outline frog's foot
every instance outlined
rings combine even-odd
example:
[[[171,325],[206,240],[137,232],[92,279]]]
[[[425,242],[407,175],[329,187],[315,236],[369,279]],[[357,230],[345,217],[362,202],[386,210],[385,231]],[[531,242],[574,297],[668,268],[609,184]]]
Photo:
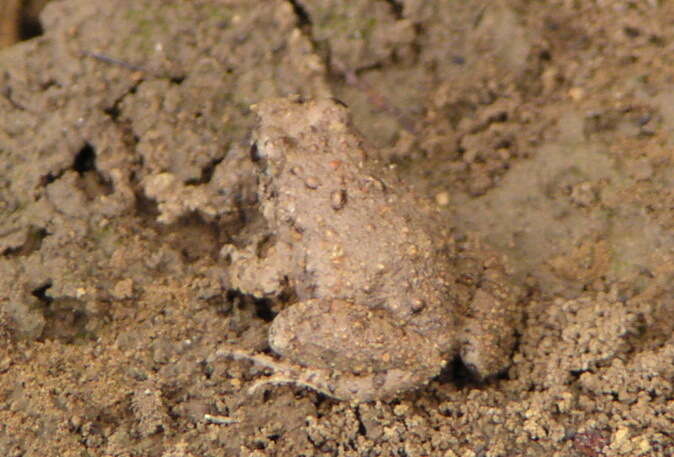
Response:
[[[267,378],[256,381],[249,389],[249,393],[253,393],[263,386],[269,384],[277,385],[284,384],[294,384],[309,388],[331,397],[336,398],[332,392],[326,387],[326,375],[328,370],[318,370],[306,368],[288,362],[280,361],[265,354],[245,350],[238,348],[222,348],[216,352],[216,357],[230,357],[236,360],[246,360],[272,370],[274,374]]]
[[[251,394],[266,385],[292,384],[311,389],[326,396],[339,400],[357,402],[365,402],[383,398],[392,397],[402,392],[419,387],[426,380],[421,380],[417,374],[396,369],[387,370],[383,372],[360,375],[345,373],[335,370],[305,367],[285,361],[280,361],[267,355],[237,348],[225,347],[217,351],[216,357],[228,357],[238,360],[247,360],[274,371],[273,375],[255,382],[248,390]]]
[[[265,385],[270,385],[293,384],[312,389],[320,393],[333,398],[339,399],[331,388],[329,382],[329,370],[321,369],[311,369],[287,362],[278,360],[265,354],[245,350],[238,348],[232,348],[226,347],[217,351],[216,357],[228,357],[238,360],[246,360],[257,364],[265,368],[270,369],[275,373],[271,376],[257,381],[247,390],[252,394]]]
[[[475,294],[471,305],[473,316],[467,322],[464,332],[464,344],[461,350],[461,358],[466,366],[479,378],[483,379],[503,371],[510,365],[511,361],[510,357],[516,343],[517,308],[515,300],[505,293],[493,286],[491,290],[478,289]]]

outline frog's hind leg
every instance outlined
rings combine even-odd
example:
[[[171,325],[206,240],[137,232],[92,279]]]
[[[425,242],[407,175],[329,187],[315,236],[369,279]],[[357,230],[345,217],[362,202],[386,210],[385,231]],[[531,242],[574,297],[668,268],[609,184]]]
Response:
[[[356,402],[363,402],[392,397],[403,391],[410,390],[424,383],[417,374],[395,369],[384,372],[361,375],[348,374],[328,369],[303,367],[289,362],[276,360],[268,355],[231,347],[224,347],[217,351],[216,358],[223,357],[230,357],[236,360],[247,360],[274,371],[273,375],[255,382],[247,391],[252,394],[266,385],[292,384],[311,389],[333,399]]]
[[[238,348],[225,347],[217,351],[216,357],[228,357],[238,360],[246,360],[257,364],[265,368],[271,369],[274,373],[272,376],[256,381],[247,391],[252,394],[262,387],[269,384],[274,385],[289,384],[293,384],[312,389],[320,393],[333,398],[339,399],[330,388],[328,381],[329,375],[328,370],[320,369],[311,369],[303,367],[287,362],[277,360],[265,354],[245,350]]]
[[[285,308],[275,317],[269,332],[269,343],[272,350],[284,358],[279,360],[266,355],[233,348],[223,349],[222,354],[237,359],[249,360],[272,370],[274,375],[255,384],[253,390],[267,384],[279,384],[290,383],[310,388],[336,399],[358,402],[391,398],[402,392],[422,387],[431,379],[441,372],[446,363],[445,355],[434,339],[426,337],[420,332],[409,329],[406,322],[396,320],[386,309],[375,309],[342,300],[332,299],[309,299]]]

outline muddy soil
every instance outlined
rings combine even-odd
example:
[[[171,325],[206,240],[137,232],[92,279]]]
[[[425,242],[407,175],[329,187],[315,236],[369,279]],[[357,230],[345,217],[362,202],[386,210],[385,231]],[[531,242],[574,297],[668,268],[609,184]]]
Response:
[[[66,0],[49,3],[41,17],[44,35],[0,50],[0,453],[9,456],[486,456],[674,456],[674,29],[674,2],[476,1],[457,2],[399,1],[115,1]],[[250,363],[216,356],[223,344],[268,352],[267,331],[285,297],[256,300],[230,287],[221,248],[227,244],[245,245],[255,238],[256,180],[248,152],[255,116],[249,106],[266,98],[289,95],[337,98],[349,106],[355,126],[407,182],[439,208],[456,240],[479,237],[507,257],[511,278],[526,291],[525,317],[508,371],[480,383],[457,360],[428,386],[388,401],[349,404],[294,385],[270,385],[251,394],[248,388],[270,372]]]

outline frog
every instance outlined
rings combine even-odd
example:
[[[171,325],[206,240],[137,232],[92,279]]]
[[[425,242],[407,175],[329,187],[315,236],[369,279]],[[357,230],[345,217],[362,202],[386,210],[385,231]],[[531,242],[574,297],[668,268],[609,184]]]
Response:
[[[390,399],[427,385],[458,357],[478,381],[486,379],[506,369],[515,343],[518,318],[518,292],[506,272],[501,257],[476,242],[461,251],[452,240],[450,227],[431,200],[418,194],[365,140],[353,125],[347,105],[331,98],[304,99],[297,96],[264,100],[251,107],[259,119],[252,137],[250,157],[257,169],[258,212],[268,228],[248,246],[225,245],[222,255],[227,259],[230,287],[259,299],[285,297],[289,303],[275,316],[268,331],[268,343],[273,355],[232,347],[223,348],[219,354],[255,362],[273,370],[273,375],[256,383],[251,390],[270,384],[290,383],[306,387],[332,398],[356,403]]]

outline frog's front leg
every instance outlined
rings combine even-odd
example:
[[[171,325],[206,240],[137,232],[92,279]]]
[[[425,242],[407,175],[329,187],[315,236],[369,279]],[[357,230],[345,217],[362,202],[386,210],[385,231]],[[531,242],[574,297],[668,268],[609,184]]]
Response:
[[[251,394],[266,385],[291,384],[311,389],[334,399],[358,403],[393,397],[401,392],[414,389],[426,383],[428,379],[414,372],[395,369],[388,370],[384,372],[359,375],[322,368],[309,368],[291,362],[275,359],[265,354],[248,351],[233,347],[222,347],[215,356],[231,357],[238,360],[248,360],[270,369],[275,373],[271,376],[257,381],[248,389]]]
[[[417,333],[407,330],[402,323],[398,323],[385,311],[372,309],[340,300],[312,299],[284,309],[275,319],[270,330],[270,345],[274,351],[288,358],[291,362],[275,360],[268,356],[251,354],[240,351],[224,351],[235,357],[248,359],[266,366],[275,371],[275,375],[256,384],[254,388],[270,383],[292,383],[312,388],[334,398],[358,402],[393,397],[401,392],[422,386],[441,371],[446,362],[436,344]]]
[[[265,245],[270,244],[268,235],[259,235],[247,248],[238,248],[231,244],[224,245],[219,255],[229,261],[228,278],[231,285],[242,292],[260,298],[280,294],[287,285],[286,280],[289,265],[294,265],[296,261],[292,246],[284,242],[276,242],[266,249]]]
[[[462,339],[461,357],[464,363],[477,377],[482,379],[496,374],[506,369],[511,363],[511,355],[516,343],[516,335],[515,330],[519,325],[521,310],[518,304],[518,296],[522,293],[508,281],[501,265],[493,265],[484,272],[481,286],[477,290],[470,305],[471,315],[466,321]]]

